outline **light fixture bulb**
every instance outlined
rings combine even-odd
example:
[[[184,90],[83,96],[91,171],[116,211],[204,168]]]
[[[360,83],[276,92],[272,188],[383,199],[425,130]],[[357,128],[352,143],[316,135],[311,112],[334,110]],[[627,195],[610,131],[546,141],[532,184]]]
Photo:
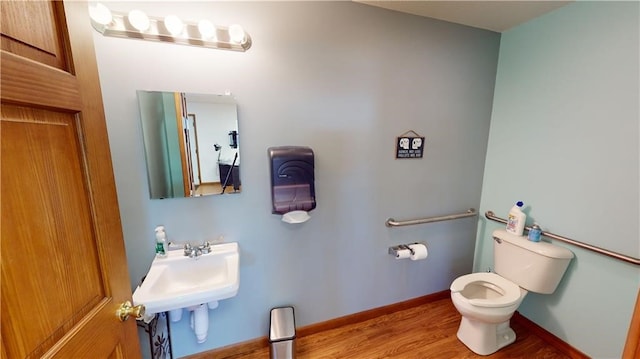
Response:
[[[150,21],[148,17],[145,13],[140,10],[131,10],[128,14],[128,19],[132,26],[138,30],[142,32],[147,30],[150,25]]]
[[[216,29],[214,25],[208,20],[200,20],[198,23],[198,28],[201,35],[203,39],[208,40],[216,41]]]
[[[228,29],[230,40],[235,43],[240,44],[244,43],[246,40],[245,33],[243,29],[240,25],[235,24],[230,26],[229,27]]]
[[[89,14],[91,19],[97,23],[102,25],[106,25],[110,23],[113,19],[111,11],[107,7],[101,3],[96,3],[89,6]]]
[[[182,20],[175,15],[169,15],[164,18],[164,22],[165,26],[169,32],[170,33],[174,36],[180,35],[182,33],[184,25],[183,24]]]

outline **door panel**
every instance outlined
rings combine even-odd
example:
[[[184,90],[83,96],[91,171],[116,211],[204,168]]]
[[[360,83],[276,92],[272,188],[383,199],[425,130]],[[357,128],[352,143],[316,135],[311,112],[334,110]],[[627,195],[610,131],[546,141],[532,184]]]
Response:
[[[63,27],[58,24],[63,17],[56,14],[62,12],[62,6],[48,1],[30,1],[14,0],[10,1],[2,0],[0,4],[2,35],[2,49],[64,70],[66,65],[64,48],[58,29]]]
[[[24,357],[28,354],[41,349],[41,343],[58,339],[104,297],[104,293],[91,220],[91,209],[86,189],[82,159],[77,141],[74,115],[30,108],[2,105],[2,205],[3,221],[2,238],[11,244],[2,247],[3,264],[2,268],[3,320],[2,332],[5,337],[14,332],[25,333],[21,345],[7,347],[10,357]],[[22,319],[30,317],[39,318],[37,322]],[[25,254],[33,253],[39,260]],[[82,267],[81,271],[69,270]]]
[[[67,72],[55,71],[49,66],[3,51],[1,60],[2,64],[2,100],[19,103],[36,104],[40,106],[76,110],[81,110],[82,106],[76,77]],[[43,83],[42,79],[48,79]]]
[[[1,149],[1,240],[0,244],[1,282],[1,358],[136,358],[140,356],[135,320],[120,322],[115,313],[122,302],[132,299],[112,167],[87,6],[84,2],[2,1],[2,48],[0,145]]]

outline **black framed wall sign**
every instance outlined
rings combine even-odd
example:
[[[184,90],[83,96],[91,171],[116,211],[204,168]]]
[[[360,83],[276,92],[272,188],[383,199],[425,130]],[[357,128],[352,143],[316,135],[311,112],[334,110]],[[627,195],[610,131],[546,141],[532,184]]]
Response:
[[[410,130],[396,138],[396,159],[422,158],[424,153],[425,137],[421,136],[413,130]]]

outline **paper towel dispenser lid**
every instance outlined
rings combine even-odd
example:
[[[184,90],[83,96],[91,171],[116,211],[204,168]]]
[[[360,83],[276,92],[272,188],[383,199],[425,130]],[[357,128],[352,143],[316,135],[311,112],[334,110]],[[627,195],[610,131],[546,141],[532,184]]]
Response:
[[[281,147],[270,147],[268,150],[270,161],[272,205],[272,213],[277,214],[285,214],[292,211],[312,211],[316,206],[314,175],[314,154],[311,148],[299,146],[283,146]]]
[[[270,331],[269,340],[272,342],[294,339],[296,335],[295,330],[295,323],[293,307],[280,307],[271,309],[270,320]]]

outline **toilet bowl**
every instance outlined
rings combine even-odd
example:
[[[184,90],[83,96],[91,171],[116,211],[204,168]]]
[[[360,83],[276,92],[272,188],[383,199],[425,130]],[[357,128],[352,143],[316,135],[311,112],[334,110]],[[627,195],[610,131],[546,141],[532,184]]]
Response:
[[[489,355],[514,342],[517,334],[510,328],[510,319],[525,297],[528,292],[547,294],[554,293],[573,256],[572,252],[565,248],[544,242],[532,242],[521,236],[517,236],[502,230],[495,230],[493,234],[494,244],[494,257],[495,273],[474,273],[461,276],[454,280],[450,286],[452,302],[462,316],[457,335],[458,339],[474,352],[481,355]]]
[[[462,316],[461,322],[457,334],[458,339],[474,352],[481,355],[488,355],[515,341],[515,334],[508,322],[528,292],[506,279],[494,273],[474,273],[458,277],[451,285],[451,296],[453,304]]]

